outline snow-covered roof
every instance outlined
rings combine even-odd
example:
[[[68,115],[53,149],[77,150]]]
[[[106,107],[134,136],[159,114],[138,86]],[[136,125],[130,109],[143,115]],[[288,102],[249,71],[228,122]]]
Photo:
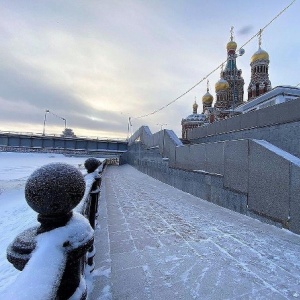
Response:
[[[279,95],[289,96],[300,97],[300,88],[299,88],[292,86],[277,86],[271,90],[249,102],[248,102],[237,107],[235,111],[240,112],[246,111],[247,110],[258,105],[271,99]]]
[[[192,114],[187,117],[188,118],[183,119],[184,122],[188,122],[192,121],[203,122],[205,121],[206,117],[204,114]]]

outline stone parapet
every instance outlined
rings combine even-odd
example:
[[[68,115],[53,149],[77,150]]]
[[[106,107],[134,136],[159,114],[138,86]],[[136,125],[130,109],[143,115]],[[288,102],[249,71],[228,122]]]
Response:
[[[135,166],[143,172],[177,188],[216,204],[233,210],[288,229],[300,234],[300,210],[299,199],[300,159],[275,146],[268,142],[262,140],[248,139],[242,140],[224,141],[213,143],[185,145],[170,147],[167,152],[172,155],[166,160],[161,157],[160,152],[156,147],[156,156],[149,158],[149,150],[141,143],[132,144],[126,154],[127,162]]]
[[[249,138],[254,139],[263,139],[273,144],[298,157],[300,157],[300,135],[298,134],[300,130],[300,102],[298,98],[294,100],[262,109],[237,116],[224,120],[212,123],[205,127],[201,127],[193,129],[188,132],[188,140],[194,143],[209,143],[228,140],[233,140]]]

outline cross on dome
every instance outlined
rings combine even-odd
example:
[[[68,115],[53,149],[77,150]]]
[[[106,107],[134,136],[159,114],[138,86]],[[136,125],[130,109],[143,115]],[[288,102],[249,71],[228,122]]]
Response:
[[[230,33],[231,35],[230,40],[233,41],[233,40],[234,26],[231,26]]]
[[[261,48],[262,34],[262,29],[260,29],[258,33],[259,49],[260,48]]]

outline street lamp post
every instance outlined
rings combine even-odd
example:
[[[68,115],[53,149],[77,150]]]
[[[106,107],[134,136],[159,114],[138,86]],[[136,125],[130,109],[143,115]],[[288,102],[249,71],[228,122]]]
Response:
[[[43,137],[45,134],[45,129],[47,117],[47,113],[50,113],[56,117],[63,120],[64,121],[65,129],[67,128],[67,120],[65,118],[61,117],[47,109],[46,111],[45,109],[45,113],[43,127]]]
[[[49,111],[50,110],[45,110],[44,120],[43,127],[43,137],[45,134],[45,130],[46,120],[47,114]]]
[[[132,133],[131,130],[132,125],[131,121],[131,117],[128,118],[127,134],[127,141]]]

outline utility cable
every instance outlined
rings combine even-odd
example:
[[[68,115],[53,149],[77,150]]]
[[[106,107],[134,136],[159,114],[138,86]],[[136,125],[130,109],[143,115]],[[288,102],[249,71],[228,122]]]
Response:
[[[136,117],[132,117],[130,118],[131,120],[144,118],[155,114],[161,111],[169,106],[187,94],[196,87],[204,81],[224,64],[226,63],[228,59],[227,59],[222,63],[218,65],[218,66],[205,76],[198,82],[182,94],[170,102],[158,109],[153,111],[150,113]],[[264,30],[275,20],[291,6],[297,0],[293,0],[291,3],[282,10],[268,23],[261,29],[255,34],[245,43],[241,46],[238,50],[242,49],[245,46],[261,33]]]

